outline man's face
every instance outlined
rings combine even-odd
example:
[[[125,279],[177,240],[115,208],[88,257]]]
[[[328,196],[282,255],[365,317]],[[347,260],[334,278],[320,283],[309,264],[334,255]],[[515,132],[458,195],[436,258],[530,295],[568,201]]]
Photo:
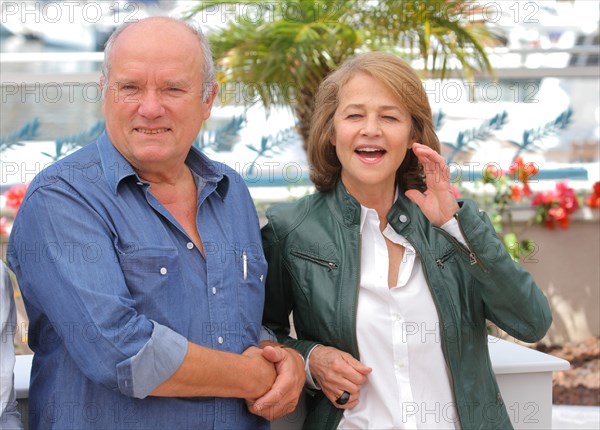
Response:
[[[203,59],[201,46],[195,34],[182,24],[157,19],[137,23],[126,29],[116,40],[111,53],[108,87],[102,105],[108,135],[114,145],[138,172],[168,169],[183,163],[187,154],[203,123],[210,115],[214,93],[203,102]]]

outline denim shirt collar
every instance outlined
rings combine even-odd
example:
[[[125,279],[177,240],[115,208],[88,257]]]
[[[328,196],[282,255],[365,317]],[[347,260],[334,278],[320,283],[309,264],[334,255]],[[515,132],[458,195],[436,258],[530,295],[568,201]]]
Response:
[[[96,143],[98,147],[102,168],[111,191],[116,195],[118,191],[119,184],[128,177],[134,176],[137,181],[144,182],[138,175],[132,166],[118,150],[111,141],[105,130],[98,139]],[[186,163],[194,173],[208,183],[212,183],[216,184],[216,192],[223,200],[226,196],[229,188],[229,177],[225,171],[226,167],[220,163],[216,163],[201,153],[198,149],[191,147],[186,159]]]

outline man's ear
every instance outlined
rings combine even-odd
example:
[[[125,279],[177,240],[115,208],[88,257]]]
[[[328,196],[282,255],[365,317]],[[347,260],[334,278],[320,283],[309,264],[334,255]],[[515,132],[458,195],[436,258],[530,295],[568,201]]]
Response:
[[[205,84],[204,88],[203,101],[203,102],[208,104],[210,107],[214,101],[217,95],[218,91],[218,85],[216,81],[209,84]]]
[[[215,100],[218,92],[218,85],[215,81],[211,84],[205,84],[204,87],[202,97],[202,103],[206,105],[204,109],[204,120],[207,120],[210,116],[214,100]]]

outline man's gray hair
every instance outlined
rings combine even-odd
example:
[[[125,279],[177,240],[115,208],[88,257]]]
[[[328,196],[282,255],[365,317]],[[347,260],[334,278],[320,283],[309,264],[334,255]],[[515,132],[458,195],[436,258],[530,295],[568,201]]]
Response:
[[[192,22],[177,19],[168,17],[151,17],[133,21],[129,21],[118,27],[111,35],[105,44],[104,55],[104,60],[101,71],[102,75],[103,85],[102,97],[105,97],[109,83],[112,49],[116,40],[125,29],[142,21],[150,19],[158,19],[170,21],[183,24],[191,30],[197,37],[201,47],[203,58],[203,78],[204,82],[202,100],[207,101],[213,90],[216,77],[212,53],[209,42],[199,26]]]

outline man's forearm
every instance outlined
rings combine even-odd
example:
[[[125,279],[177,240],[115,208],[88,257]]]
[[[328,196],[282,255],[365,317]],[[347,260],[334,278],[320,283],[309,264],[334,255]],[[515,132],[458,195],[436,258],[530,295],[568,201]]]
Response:
[[[166,397],[192,397],[199,396],[222,397],[253,399],[260,397],[270,389],[276,377],[276,372],[273,364],[264,359],[259,349],[248,350],[242,354],[237,354],[215,350],[188,342],[188,351],[182,364],[172,376],[152,391],[151,395]]]

